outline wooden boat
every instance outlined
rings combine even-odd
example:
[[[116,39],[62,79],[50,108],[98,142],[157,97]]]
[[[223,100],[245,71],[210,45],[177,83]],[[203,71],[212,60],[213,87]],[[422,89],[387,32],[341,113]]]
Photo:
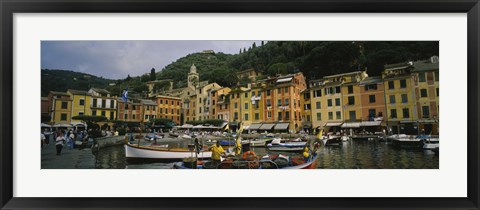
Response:
[[[323,145],[327,146],[332,145],[341,145],[342,143],[342,137],[340,136],[324,136],[320,139],[321,141],[322,139]]]
[[[249,161],[245,160],[230,160],[232,159],[225,160],[219,165],[215,167],[210,167],[212,166],[206,167],[212,162],[206,161],[198,161],[196,167],[187,167],[184,162],[178,162],[174,163],[173,168],[176,169],[208,169],[206,168],[215,169],[315,169],[317,166],[317,155],[315,152],[310,158],[302,163],[298,164],[293,164],[293,160],[286,165],[282,166],[278,164],[273,160],[267,159],[253,160]]]
[[[160,147],[144,146],[127,143],[125,146],[125,153],[127,159],[148,159],[171,160],[180,160],[184,158],[191,157],[195,157],[195,152],[194,152],[187,148],[170,148]],[[207,159],[211,158],[212,152],[210,151],[202,151],[197,155],[199,159]]]
[[[271,142],[272,143],[267,144],[267,148],[271,151],[283,151],[296,152],[303,151],[303,149],[305,146],[307,142],[303,141],[291,141],[287,140],[287,141],[279,139],[276,139]]]
[[[271,143],[274,138],[268,137],[264,137],[266,138],[252,139],[254,140],[250,139],[244,140],[241,141],[242,145],[244,144],[248,144],[252,147],[266,147],[268,143]]]

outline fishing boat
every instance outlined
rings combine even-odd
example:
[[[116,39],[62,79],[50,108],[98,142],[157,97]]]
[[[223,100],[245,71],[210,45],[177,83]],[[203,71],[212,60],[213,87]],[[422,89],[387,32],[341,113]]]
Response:
[[[316,152],[312,152],[314,153],[306,160],[302,157],[290,157],[282,155],[278,155],[274,158],[270,158],[270,155],[268,158],[262,157],[261,159],[247,160],[236,160],[232,158],[226,159],[221,162],[219,166],[212,166],[210,161],[198,161],[196,165],[188,165],[183,162],[178,162],[174,163],[173,168],[176,169],[315,169],[317,162],[317,156]]]
[[[180,160],[184,158],[195,156],[195,152],[187,148],[171,148],[163,147],[145,146],[128,143],[125,146],[125,153],[127,159],[148,159],[171,160]],[[196,156],[200,159],[207,159],[211,158],[212,152],[207,150],[203,150]]]
[[[303,141],[295,141],[287,140],[287,141],[279,139],[273,139],[271,143],[267,144],[267,147],[269,151],[281,151],[296,152],[303,151],[303,149],[305,146],[307,142]]]
[[[438,136],[426,135],[420,135],[416,137],[423,143],[423,144],[422,148],[428,150],[435,150],[439,149],[439,140]]]
[[[342,137],[340,136],[323,136],[319,139],[324,143],[322,144],[326,146],[335,145],[341,145],[342,143]]]
[[[265,138],[253,139],[254,140],[250,139],[243,140],[241,141],[242,145],[244,144],[248,144],[252,147],[265,147],[275,139],[277,138],[269,137],[263,137]]]
[[[387,139],[391,140],[393,142],[393,146],[394,145],[402,147],[420,148],[427,149],[434,149],[439,147],[439,140],[438,136],[426,135],[411,135],[401,134],[397,134],[396,135],[392,135],[387,137]]]

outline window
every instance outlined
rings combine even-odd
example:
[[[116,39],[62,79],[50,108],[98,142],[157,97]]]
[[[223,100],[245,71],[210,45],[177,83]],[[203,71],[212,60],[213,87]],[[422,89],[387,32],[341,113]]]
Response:
[[[355,97],[353,96],[349,96],[348,99],[348,105],[354,105],[355,103]]]
[[[435,81],[439,81],[439,72],[435,72]]]
[[[267,90],[266,92],[267,96],[270,96],[270,90]]]
[[[136,119],[136,115],[134,113],[132,116],[132,119]]]
[[[285,113],[285,120],[288,120],[286,121],[290,120],[290,113],[291,112],[287,111]]]
[[[289,99],[287,99],[289,98],[285,99],[285,106],[288,106],[289,104]]]
[[[436,88],[436,95],[438,98],[439,94],[439,88]]]
[[[426,81],[425,77],[425,73],[424,72],[420,72],[419,75],[419,82],[425,82]]]
[[[115,108],[115,107],[114,104],[115,106],[114,100],[111,100],[110,103],[110,108]]]
[[[66,121],[67,119],[67,114],[63,113],[61,115],[61,119],[59,120],[63,121]]]
[[[128,119],[128,115],[126,114],[124,114],[124,119]]]
[[[97,99],[93,99],[93,107],[97,107]]]
[[[320,113],[316,113],[316,117],[317,121],[321,121],[321,113],[319,112]],[[307,117],[308,117],[308,116],[307,115]]]
[[[321,89],[319,90],[315,90],[314,95],[314,97],[321,97],[322,96],[322,92]]]
[[[307,122],[310,122],[310,115],[307,115],[306,118],[307,118]]]
[[[149,115],[144,115],[144,119],[147,120],[149,119]]]
[[[106,112],[105,111],[101,111],[101,116],[105,117],[106,116]]]
[[[160,104],[163,104],[163,100],[160,100]]]
[[[349,116],[350,120],[353,120],[351,121],[356,120],[356,112],[354,111],[349,111]]]
[[[102,101],[102,103],[101,107],[104,108],[106,107],[106,100],[104,99],[102,99],[101,103]]]
[[[397,118],[397,112],[396,111],[398,110],[394,109],[389,110],[391,111],[391,118],[393,119]]]
[[[285,91],[286,94],[289,93],[289,88],[287,87],[286,86]]]
[[[282,104],[282,100],[280,99],[279,98],[277,102],[278,106],[281,106]]]
[[[429,106],[422,106],[423,119],[424,118],[429,118]]]
[[[83,116],[84,114],[84,112],[78,112],[78,116]]]
[[[68,102],[61,102],[61,108],[63,109],[67,109],[68,106]]]
[[[329,120],[333,120],[333,112],[328,112],[328,116]]]
[[[271,100],[269,99],[267,99],[267,106],[271,106]]]
[[[171,114],[174,114],[174,109],[171,109]]]
[[[375,95],[369,95],[369,102],[371,103],[375,103],[376,101]]]
[[[401,80],[400,81],[400,88],[406,88],[407,84],[405,79]]]
[[[336,119],[341,119],[341,113],[342,112],[338,111],[336,113]]]
[[[244,95],[245,98],[248,98],[248,92],[245,92]]]
[[[174,101],[171,101],[171,105],[174,105]]]
[[[278,89],[277,93],[280,94],[281,94],[282,90],[281,92],[281,88],[278,88]]]
[[[335,106],[340,106],[340,98],[336,98],[335,101]]]
[[[124,108],[127,109],[128,109],[128,104],[126,102]]]
[[[282,113],[280,112],[278,112],[278,120],[281,121],[282,119]]]
[[[401,95],[402,101],[402,103],[407,103],[408,102],[408,98],[407,94],[403,94]]]
[[[244,114],[244,120],[248,121],[249,119],[248,118],[248,114]]]
[[[336,86],[338,87],[335,87],[335,93],[341,93],[340,86]]]
[[[395,104],[396,103],[395,100],[395,95],[391,95],[389,96],[390,104]]]
[[[159,113],[162,114],[163,112],[163,108],[159,108]]]
[[[420,91],[421,97],[427,97],[427,89],[421,89]]]
[[[252,91],[252,96],[255,96],[255,91]]]
[[[316,102],[316,109],[321,109],[321,102]]]
[[[146,106],[146,110],[149,111],[150,107],[151,106]]]
[[[394,89],[394,81],[389,81],[388,84],[389,89]]]
[[[92,116],[96,116],[96,111],[94,111],[96,110],[92,111]]]
[[[255,120],[259,120],[259,113],[255,113]]]
[[[327,102],[328,107],[331,107],[332,105],[332,99],[328,99]]]
[[[234,112],[234,119],[237,120],[238,118],[238,112]]]
[[[247,111],[248,108],[248,103],[245,103],[244,106]]]
[[[403,118],[409,118],[409,109],[407,108],[405,108],[401,111],[403,111]]]
[[[377,90],[377,84],[372,84],[370,85],[366,85],[365,88],[366,91],[371,90]]]
[[[234,108],[236,109],[238,105],[237,106],[237,102],[234,103]]]
[[[110,120],[114,120],[114,112],[111,111],[110,114],[109,118]]]
[[[348,86],[348,93],[351,94],[353,93],[353,86]]]
[[[376,110],[375,109],[369,109],[368,112],[369,114],[368,119],[370,120],[374,120],[372,119],[376,117],[375,116]]]
[[[267,112],[267,117],[270,118],[271,118],[271,112],[269,112],[271,111]]]
[[[85,99],[79,99],[79,104],[80,106],[84,106],[85,104]]]

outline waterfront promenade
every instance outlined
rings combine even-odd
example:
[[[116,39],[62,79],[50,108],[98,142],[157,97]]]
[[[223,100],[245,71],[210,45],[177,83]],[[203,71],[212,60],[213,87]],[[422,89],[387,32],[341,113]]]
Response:
[[[92,153],[92,151],[90,148],[80,149],[82,150],[76,149],[68,149],[65,145],[60,156],[56,156],[56,149],[54,143],[50,142],[50,144],[44,147],[41,152],[41,169],[95,169],[95,157]]]

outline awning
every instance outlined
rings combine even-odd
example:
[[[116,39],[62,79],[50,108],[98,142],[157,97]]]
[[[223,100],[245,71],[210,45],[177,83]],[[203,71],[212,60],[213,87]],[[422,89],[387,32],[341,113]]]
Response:
[[[193,125],[187,124],[185,124],[180,127],[182,128],[193,128]]]
[[[382,121],[363,121],[361,125],[362,126],[379,126],[381,125]]]
[[[261,130],[271,130],[275,124],[264,124],[258,129]]]
[[[274,130],[284,130],[288,129],[289,125],[289,123],[277,123],[275,126]]]
[[[275,82],[279,83],[284,82],[288,82],[292,80],[292,77],[288,77],[290,78],[285,78],[279,79]]]
[[[243,126],[244,131],[245,130],[248,130],[250,126]]]
[[[43,123],[41,123],[41,127],[46,127],[50,128],[53,126]]]
[[[344,128],[358,128],[362,125],[361,124],[360,122],[345,122],[347,123],[343,123],[341,127]]]
[[[69,128],[73,126],[69,124],[56,124],[52,126],[57,128],[60,127],[64,127]]]
[[[342,122],[329,122],[327,123],[323,126],[330,127],[334,127],[342,125]]]
[[[252,130],[258,130],[260,128],[262,124],[260,123],[256,123],[258,124],[251,124],[249,128],[247,129]]]

